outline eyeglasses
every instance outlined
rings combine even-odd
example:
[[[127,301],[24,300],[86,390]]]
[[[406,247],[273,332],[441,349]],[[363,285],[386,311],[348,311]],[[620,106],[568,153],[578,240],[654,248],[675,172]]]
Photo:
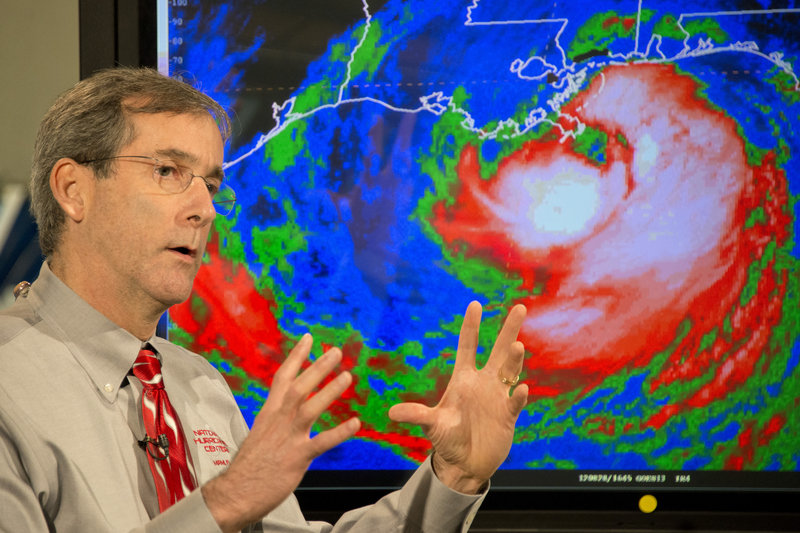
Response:
[[[223,215],[228,215],[233,209],[236,199],[235,191],[222,181],[222,177],[208,177],[195,174],[190,168],[167,159],[163,160],[148,156],[126,155],[120,155],[83,161],[79,163],[83,165],[114,159],[128,159],[153,166],[152,178],[166,193],[177,194],[186,191],[194,178],[201,178],[204,182],[212,199],[213,204],[217,213]]]

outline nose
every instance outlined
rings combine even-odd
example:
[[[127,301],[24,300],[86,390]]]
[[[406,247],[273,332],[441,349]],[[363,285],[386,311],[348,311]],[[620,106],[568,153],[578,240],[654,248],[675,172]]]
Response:
[[[216,215],[216,211],[212,199],[205,182],[201,177],[195,176],[190,183],[189,187],[182,193],[187,196],[187,219],[194,222],[196,225],[201,226],[211,223]]]

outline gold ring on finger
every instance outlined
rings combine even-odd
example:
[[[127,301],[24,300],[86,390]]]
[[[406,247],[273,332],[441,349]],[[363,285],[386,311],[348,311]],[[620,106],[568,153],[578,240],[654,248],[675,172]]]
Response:
[[[501,381],[504,385],[508,385],[512,387],[518,384],[518,383],[520,379],[520,375],[517,375],[512,379],[507,378],[498,373],[498,375]]]

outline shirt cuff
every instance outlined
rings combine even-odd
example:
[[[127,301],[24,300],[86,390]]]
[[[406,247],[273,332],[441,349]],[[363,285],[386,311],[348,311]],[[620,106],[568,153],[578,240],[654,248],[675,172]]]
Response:
[[[147,533],[221,533],[221,530],[208,509],[200,489],[198,488],[149,522],[143,531]]]
[[[405,487],[415,487],[413,491],[401,491],[401,508],[412,509],[418,511],[409,513],[409,518],[417,518],[420,523],[416,524],[420,531],[431,532],[452,533],[456,531],[466,532],[471,525],[474,518],[488,491],[488,484],[483,492],[473,495],[460,493],[450,488],[437,478],[433,471],[430,456],[414,474]]]

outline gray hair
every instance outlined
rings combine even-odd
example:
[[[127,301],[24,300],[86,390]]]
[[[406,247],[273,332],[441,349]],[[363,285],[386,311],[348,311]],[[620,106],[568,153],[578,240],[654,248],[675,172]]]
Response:
[[[50,190],[50,174],[56,162],[63,157],[71,158],[78,162],[106,158],[117,155],[118,150],[134,140],[135,132],[129,116],[140,113],[208,114],[215,120],[224,143],[230,135],[230,120],[224,109],[211,98],[187,84],[165,76],[153,69],[121,67],[101,71],[80,82],[60,96],[50,108],[41,122],[35,144],[30,185],[31,211],[38,225],[40,246],[44,256],[50,256],[57,250],[65,225],[65,214]],[[111,161],[105,161],[96,164],[96,177],[108,177]]]

